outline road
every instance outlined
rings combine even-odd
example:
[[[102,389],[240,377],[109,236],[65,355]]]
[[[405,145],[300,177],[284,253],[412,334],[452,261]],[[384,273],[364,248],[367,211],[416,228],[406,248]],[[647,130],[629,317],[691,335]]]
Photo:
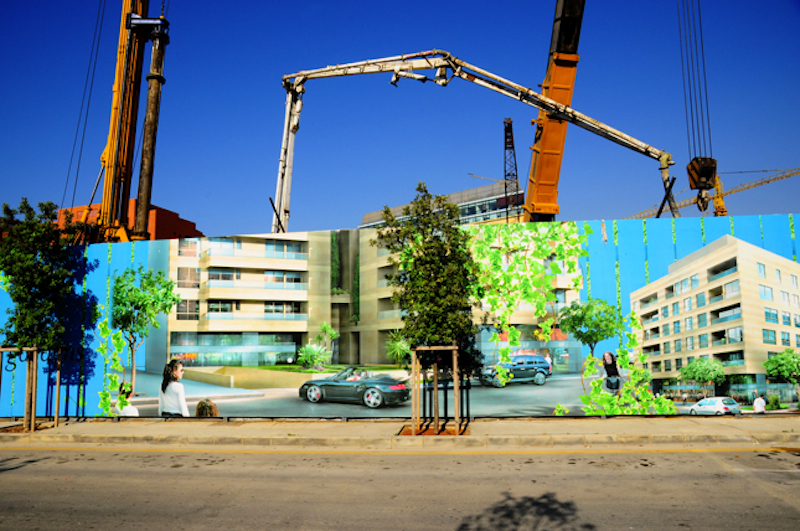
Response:
[[[518,383],[508,385],[503,388],[485,387],[476,382],[471,391],[471,406],[470,415],[474,417],[511,417],[550,416],[559,402],[570,410],[572,414],[580,414],[582,405],[578,396],[583,393],[579,375],[557,375],[550,376],[544,386]],[[265,389],[266,396],[254,399],[237,399],[217,402],[221,416],[240,417],[347,418],[365,418],[390,417],[411,418],[410,401],[404,404],[372,410],[360,404],[329,403],[325,402],[313,404],[301,399],[297,389]],[[139,406],[140,416],[157,416],[157,406]],[[193,413],[195,404],[191,403],[189,408]],[[452,416],[452,402],[448,410]]]
[[[796,530],[800,516],[800,449],[652,450],[531,451],[527,453],[277,452],[142,447],[131,450],[87,446],[75,449],[0,449],[0,529],[23,531],[39,529],[144,529],[197,530],[274,529],[278,530],[363,529],[491,531],[498,530],[758,530]]]

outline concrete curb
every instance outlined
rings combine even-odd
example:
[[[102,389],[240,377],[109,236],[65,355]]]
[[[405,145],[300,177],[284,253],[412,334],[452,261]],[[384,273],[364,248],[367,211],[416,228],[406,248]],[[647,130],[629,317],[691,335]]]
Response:
[[[765,445],[800,444],[800,433],[767,433],[716,435],[676,434],[640,435],[619,434],[615,435],[594,435],[474,436],[409,437],[398,436],[378,437],[317,437],[295,436],[266,437],[244,436],[210,436],[71,434],[34,434],[0,433],[0,445],[41,444],[61,443],[66,444],[153,445],[175,446],[180,445],[193,445],[223,447],[240,446],[250,448],[298,449],[302,448],[341,449],[448,450],[488,448],[509,449],[615,446],[690,445],[742,444]]]

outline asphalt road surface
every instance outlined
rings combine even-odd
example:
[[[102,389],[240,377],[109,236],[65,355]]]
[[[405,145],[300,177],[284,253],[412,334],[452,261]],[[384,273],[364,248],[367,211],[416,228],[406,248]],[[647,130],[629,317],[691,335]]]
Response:
[[[568,408],[572,414],[582,414],[579,395],[583,393],[579,376],[571,375],[555,375],[547,379],[546,384],[541,386],[530,383],[514,383],[503,388],[485,387],[475,381],[471,390],[470,417],[513,417],[550,416],[558,403]],[[374,410],[363,405],[327,402],[312,404],[300,398],[297,389],[268,389],[265,397],[253,399],[238,399],[216,402],[221,415],[231,417],[353,418],[367,418],[388,417],[411,418],[410,401],[400,405],[384,407]],[[141,416],[157,416],[157,406],[139,406]],[[193,413],[196,404],[192,403],[188,406]],[[452,417],[452,402],[448,409]],[[443,390],[439,398],[443,401]],[[452,401],[452,388],[449,394]]]
[[[800,449],[674,450],[499,453],[453,453],[351,452],[347,453],[214,451],[144,447],[136,450],[90,447],[75,449],[1,449],[0,459],[0,529],[22,531],[43,529],[118,530],[210,530],[267,529],[274,530],[361,529],[490,531],[501,530],[797,530],[800,515]]]

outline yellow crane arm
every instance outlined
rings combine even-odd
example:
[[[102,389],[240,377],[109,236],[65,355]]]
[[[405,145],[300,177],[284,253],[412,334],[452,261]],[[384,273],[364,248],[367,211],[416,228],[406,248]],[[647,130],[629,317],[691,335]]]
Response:
[[[800,174],[800,167],[786,170],[778,174],[738,185],[723,193],[722,183],[718,176],[716,178],[715,188],[717,193],[711,197],[714,203],[716,216],[728,215],[723,198],[729,195],[761,186],[795,176]],[[643,219],[654,217],[657,213],[658,207],[653,207],[637,214],[621,219]],[[697,197],[693,197],[676,203],[677,208],[680,209],[697,203]]]

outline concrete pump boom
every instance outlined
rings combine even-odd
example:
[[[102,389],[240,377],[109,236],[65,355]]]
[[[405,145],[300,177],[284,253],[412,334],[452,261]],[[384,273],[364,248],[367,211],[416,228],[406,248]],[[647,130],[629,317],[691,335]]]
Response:
[[[395,84],[403,77],[423,82],[431,81],[440,86],[446,86],[454,77],[466,80],[502,94],[545,112],[637,152],[659,161],[665,190],[669,190],[669,165],[673,164],[671,154],[656,148],[530,89],[463,61],[443,50],[431,50],[422,52],[302,71],[283,76],[283,85],[287,91],[285,120],[276,190],[276,203],[271,232],[288,231],[289,208],[295,136],[299,128],[299,121],[306,81],[313,79],[368,74],[388,73],[392,75],[390,83]],[[679,215],[672,196],[668,194],[671,212],[675,218]],[[435,71],[432,78],[419,71]]]

